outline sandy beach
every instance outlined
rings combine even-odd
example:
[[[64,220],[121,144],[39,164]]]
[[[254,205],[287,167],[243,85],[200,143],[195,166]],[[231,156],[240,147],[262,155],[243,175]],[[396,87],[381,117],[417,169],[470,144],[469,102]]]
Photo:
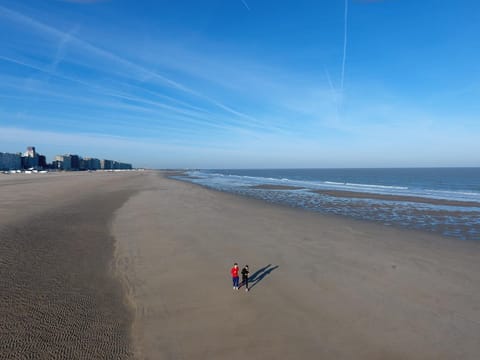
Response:
[[[0,177],[0,357],[10,359],[32,358],[245,359],[476,359],[480,357],[480,282],[480,245],[420,232],[395,229],[371,223],[308,212],[209,190],[195,185],[165,178],[157,172],[58,174],[32,177],[21,175]],[[252,276],[251,291],[233,290],[228,270],[236,260],[241,266],[249,263]]]
[[[122,205],[135,191],[138,174],[96,173],[32,174],[0,175],[0,359],[132,359],[131,336],[132,312],[125,302],[122,284],[114,275],[111,267],[113,258],[114,240],[110,233],[110,225],[114,211]]]
[[[117,246],[117,268],[122,269],[129,285],[129,296],[135,308],[134,337],[139,358],[194,359],[252,358],[259,359],[325,358],[330,359],[476,359],[480,353],[478,334],[480,327],[480,287],[476,278],[480,269],[478,244],[461,242],[419,232],[403,231],[337,217],[328,217],[208,190],[191,184],[156,178],[149,189],[134,196],[118,211],[113,226]],[[250,265],[252,273],[260,271],[249,293],[232,290],[228,271],[234,261]]]

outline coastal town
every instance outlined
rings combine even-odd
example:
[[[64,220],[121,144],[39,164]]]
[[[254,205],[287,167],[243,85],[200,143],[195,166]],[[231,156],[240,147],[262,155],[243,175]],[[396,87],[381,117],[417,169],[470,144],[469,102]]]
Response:
[[[28,173],[37,172],[60,171],[84,171],[107,170],[132,170],[132,164],[113,160],[84,157],[78,155],[72,154],[56,155],[53,161],[48,164],[46,156],[37,152],[35,146],[28,146],[25,152],[11,153],[0,152],[0,171],[4,173],[15,173],[24,172]]]

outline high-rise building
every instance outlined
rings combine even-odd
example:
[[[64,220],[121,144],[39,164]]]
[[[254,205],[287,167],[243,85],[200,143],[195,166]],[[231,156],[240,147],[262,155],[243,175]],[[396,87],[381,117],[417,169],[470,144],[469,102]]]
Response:
[[[70,156],[71,166],[71,170],[78,170],[80,169],[80,165],[81,157],[77,155],[68,155]]]
[[[100,159],[100,168],[104,170],[109,170],[113,169],[113,163],[115,163],[111,160],[102,159],[101,161]]]
[[[101,169],[103,170],[126,169],[132,169],[132,165],[127,163],[117,162],[118,161],[104,159],[100,160],[96,158],[83,158],[77,155],[65,154],[67,155],[57,155],[51,166],[56,169],[68,171],[75,170],[97,170]]]
[[[68,171],[72,169],[71,163],[71,155],[57,155],[55,158],[56,166],[57,164],[57,169],[61,170],[65,170]]]
[[[34,146],[29,146],[22,156],[22,167],[26,169],[33,168],[38,168],[39,166],[39,156],[36,152],[36,150]]]
[[[130,164],[121,162],[113,161],[113,169],[121,169],[123,170],[132,169],[132,165]]]
[[[97,170],[101,168],[100,161],[99,159],[93,158],[84,158],[83,161],[83,168],[81,169],[88,170]]]
[[[36,156],[36,150],[34,146],[29,146],[28,148],[27,146],[27,151],[22,155],[25,157],[30,157],[32,158]]]
[[[5,153],[1,152],[0,153],[0,169],[1,171],[14,170],[18,170],[22,168],[22,159],[20,154]]]
[[[48,166],[46,159],[46,156],[42,155],[38,155],[38,166],[42,169],[46,169]]]

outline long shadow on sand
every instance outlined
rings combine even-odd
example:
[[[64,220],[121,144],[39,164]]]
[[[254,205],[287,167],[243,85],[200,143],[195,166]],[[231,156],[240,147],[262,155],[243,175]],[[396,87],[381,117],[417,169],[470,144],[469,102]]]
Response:
[[[268,275],[273,271],[279,267],[278,265],[272,266],[272,264],[268,264],[268,265],[258,270],[249,277],[249,282],[250,284],[249,289],[251,290],[259,283]]]

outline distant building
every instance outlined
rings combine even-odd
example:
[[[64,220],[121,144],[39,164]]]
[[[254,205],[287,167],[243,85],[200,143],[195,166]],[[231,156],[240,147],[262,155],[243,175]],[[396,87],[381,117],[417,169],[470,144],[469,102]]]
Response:
[[[46,156],[42,155],[39,155],[38,158],[38,166],[43,169],[46,169],[48,166],[46,159]]]
[[[83,171],[85,170],[89,170],[89,163],[86,159],[82,158],[81,160],[80,158],[79,170]]]
[[[61,170],[63,165],[63,162],[58,160],[53,160],[51,164],[51,169]]]
[[[79,155],[71,154],[57,155],[51,164],[47,163],[46,156],[39,154],[34,146],[28,146],[25,152],[16,154],[0,152],[0,171],[28,169],[40,170],[45,169],[52,169],[68,171],[95,170],[103,169],[104,170],[130,170],[133,168],[132,164],[107,159],[89,158],[91,157],[83,158]]]
[[[39,154],[34,146],[28,146],[25,152],[16,154],[0,152],[0,171],[28,169],[40,170],[45,169],[51,169],[67,171],[97,170],[101,169],[106,170],[132,170],[132,164],[106,159],[90,158],[91,157],[84,158],[75,154],[71,154],[57,155],[51,164],[47,163],[46,156]]]
[[[93,158],[83,158],[81,162],[81,169],[84,170],[97,170],[101,168],[101,163],[99,159]]]
[[[36,157],[36,150],[34,146],[29,146],[28,148],[27,146],[27,151],[22,155],[25,157]]]
[[[101,168],[101,164],[99,159],[95,158],[91,158],[93,159],[90,159],[90,169],[93,170],[97,170]]]
[[[120,169],[125,170],[132,169],[132,165],[127,163],[125,163],[114,161],[113,164],[113,169]]]
[[[56,169],[68,171],[70,171],[72,168],[71,163],[72,165],[71,159],[71,155],[58,155],[55,157],[55,161]]]
[[[39,156],[36,152],[36,148],[32,146],[28,146],[30,147],[27,147],[27,151],[23,153],[21,161],[22,161],[22,166],[24,169],[28,169],[32,168],[37,169],[39,168]]]
[[[100,168],[104,170],[109,170],[113,169],[113,165],[114,161],[110,160],[103,159],[101,160],[100,161]]]
[[[70,170],[80,170],[80,167],[81,157],[77,155],[70,155]]]
[[[1,152],[0,152],[0,169],[1,171],[14,170],[20,170],[22,167],[22,158],[20,154],[5,153]]]
[[[132,169],[132,164],[115,161],[114,160],[91,158],[88,157],[84,158],[78,155],[64,154],[66,155],[57,155],[52,163],[52,168],[60,170],[68,171],[77,170],[115,170],[119,169],[124,170]]]

